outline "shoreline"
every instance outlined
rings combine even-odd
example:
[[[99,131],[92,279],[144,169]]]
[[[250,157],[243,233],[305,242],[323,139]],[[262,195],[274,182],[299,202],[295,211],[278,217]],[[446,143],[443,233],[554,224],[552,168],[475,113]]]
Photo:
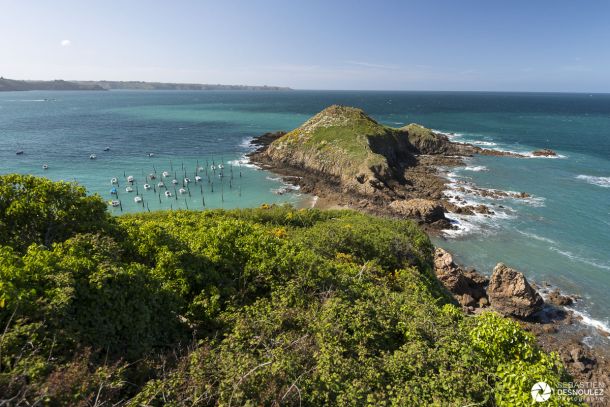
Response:
[[[535,335],[540,346],[547,352],[553,351],[558,353],[565,366],[575,380],[597,380],[610,385],[610,363],[610,343],[606,340],[592,340],[590,334],[607,339],[610,334],[602,328],[603,324],[586,324],[587,319],[598,322],[580,311],[568,307],[555,305],[548,301],[549,290],[546,285],[542,288],[535,287],[545,298],[545,307],[536,321],[515,319],[528,331]],[[450,142],[465,147],[470,154],[448,155],[417,155],[417,164],[405,170],[405,177],[411,184],[411,198],[430,198],[439,200],[452,223],[450,229],[432,227],[420,221],[420,224],[429,235],[447,239],[442,230],[455,230],[455,223],[450,216],[494,216],[493,209],[485,205],[475,206],[465,199],[456,199],[455,190],[450,186],[456,182],[447,176],[452,168],[469,166],[465,159],[476,154],[495,156],[508,156],[522,158],[562,158],[562,156],[526,155],[519,153],[483,149],[473,144]],[[304,207],[323,209],[348,209],[367,212],[375,215],[397,217],[387,206],[389,200],[376,197],[367,197],[359,196],[341,186],[339,181],[323,179],[323,174],[315,174],[304,168],[295,168],[283,163],[273,162],[263,155],[267,146],[285,133],[266,133],[266,134],[253,139],[252,144],[257,149],[247,154],[251,162],[260,168],[269,171],[282,177],[283,182],[298,186],[302,192],[308,193],[311,197]],[[473,184],[459,187],[471,189],[476,194],[501,199],[537,199],[526,193],[480,188]],[[473,168],[474,171],[486,170],[482,168]]]

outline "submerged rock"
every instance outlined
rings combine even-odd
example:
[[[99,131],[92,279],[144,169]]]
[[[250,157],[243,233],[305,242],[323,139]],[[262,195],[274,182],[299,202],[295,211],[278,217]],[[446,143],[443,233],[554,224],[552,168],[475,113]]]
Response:
[[[562,295],[558,289],[554,289],[556,290],[551,291],[548,296],[547,298],[548,302],[558,306],[565,306],[572,305],[574,301],[572,297],[568,296]]]
[[[541,149],[539,150],[534,151],[531,153],[535,156],[547,156],[545,157],[557,156],[557,153],[550,149]]]
[[[487,293],[492,307],[503,315],[521,318],[525,318],[529,317],[541,309],[543,302],[542,297],[531,286],[522,273],[508,267],[502,263],[498,263],[494,269],[487,289]]]

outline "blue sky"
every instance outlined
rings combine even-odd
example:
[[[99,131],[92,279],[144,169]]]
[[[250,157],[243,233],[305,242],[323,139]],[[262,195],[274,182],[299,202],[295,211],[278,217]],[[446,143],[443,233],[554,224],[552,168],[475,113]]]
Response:
[[[280,85],[303,89],[471,90],[610,92],[610,1],[479,0],[427,1],[299,1],[295,0],[241,1],[46,1],[0,0],[0,76],[23,79],[92,79],[211,83]]]

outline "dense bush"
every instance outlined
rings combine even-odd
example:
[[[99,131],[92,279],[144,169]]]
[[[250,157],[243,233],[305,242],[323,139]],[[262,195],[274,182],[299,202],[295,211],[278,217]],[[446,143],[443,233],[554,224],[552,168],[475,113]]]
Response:
[[[106,205],[97,197],[87,196],[84,188],[74,183],[62,182],[54,182],[47,179],[32,176],[11,174],[0,176],[0,244],[8,245],[19,250],[24,250],[32,243],[43,244],[49,246],[52,242],[62,241],[76,233],[89,231],[107,227],[109,215],[106,211]]]
[[[47,186],[48,181],[28,179],[28,191],[37,191],[33,200],[25,191],[0,197],[3,207],[26,206],[20,211],[2,211],[2,225],[21,225],[31,233],[27,239],[13,240],[18,232],[4,233],[0,249],[0,396],[12,404],[84,405],[116,404],[143,405],[338,405],[392,405],[397,406],[438,405],[531,405],[530,387],[540,379],[552,384],[565,379],[558,359],[537,349],[533,338],[515,323],[491,313],[467,318],[444,294],[432,272],[432,247],[426,235],[410,222],[381,219],[347,211],[296,210],[290,207],[198,212],[179,211],[123,216],[112,220],[104,215],[89,223],[70,224],[62,214],[47,215],[61,232],[43,246],[45,223],[35,218],[30,226],[22,213],[43,213],[37,203],[47,201],[43,190],[56,197],[58,187],[74,199],[75,185]],[[87,213],[100,205],[98,197],[80,198],[73,201],[72,213]],[[571,401],[553,397],[549,405],[571,405]],[[0,177],[0,186],[13,183]]]

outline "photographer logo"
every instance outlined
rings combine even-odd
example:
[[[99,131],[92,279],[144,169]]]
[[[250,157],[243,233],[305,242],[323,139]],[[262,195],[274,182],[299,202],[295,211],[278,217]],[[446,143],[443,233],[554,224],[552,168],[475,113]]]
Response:
[[[550,397],[552,393],[552,389],[547,383],[543,382],[538,382],[532,387],[531,392],[532,398],[537,402],[543,402],[547,401]]]

